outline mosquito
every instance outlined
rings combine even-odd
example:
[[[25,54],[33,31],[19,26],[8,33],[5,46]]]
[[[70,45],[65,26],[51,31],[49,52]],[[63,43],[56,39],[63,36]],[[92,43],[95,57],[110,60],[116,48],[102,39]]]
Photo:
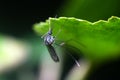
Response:
[[[53,46],[54,41],[55,43],[55,38],[57,37],[52,36],[52,28],[49,28],[49,30],[46,34],[41,37],[42,38],[44,39],[44,43],[46,46],[49,52],[51,57],[55,62],[59,62],[59,58]],[[75,62],[76,63],[79,68],[80,66],[80,65],[78,61],[70,54],[69,54]],[[62,46],[66,43],[62,43],[60,45]],[[50,21],[49,24],[50,26]],[[58,30],[58,32],[59,32],[59,31]]]
[[[51,29],[46,33],[48,34],[44,35],[44,42],[49,52],[51,57],[55,62],[59,62],[59,59],[55,50],[52,44],[54,43],[55,39],[54,35],[53,37],[52,34],[52,29]]]

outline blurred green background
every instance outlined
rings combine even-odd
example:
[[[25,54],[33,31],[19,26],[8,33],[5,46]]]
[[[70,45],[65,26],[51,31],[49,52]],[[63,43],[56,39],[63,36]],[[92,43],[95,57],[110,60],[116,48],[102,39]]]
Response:
[[[63,16],[70,17],[74,17],[87,20],[93,22],[97,21],[98,20],[107,20],[109,17],[114,16],[120,16],[120,1],[118,0],[34,0],[28,1],[16,0],[18,1],[11,0],[9,1],[5,0],[0,2],[0,80],[69,80],[83,80],[80,78],[81,79],[72,78],[74,79],[70,79],[68,78],[74,75],[77,75],[77,71],[76,73],[71,72],[72,74],[71,76],[70,72],[74,64],[75,64],[73,60],[68,56],[64,54],[70,52],[76,59],[80,58],[81,60],[82,58],[77,56],[76,52],[68,50],[62,52],[59,48],[55,49],[59,52],[58,55],[60,56],[61,61],[60,63],[56,63],[52,61],[46,48],[42,42],[41,37],[34,33],[33,28],[33,24],[38,23],[42,21],[44,21],[50,17],[54,17],[57,15],[58,17]],[[119,80],[120,79],[119,75],[120,69],[119,70],[120,64],[120,59],[116,59],[104,63],[100,65],[95,66],[88,72],[90,72],[85,78],[85,80],[112,80],[116,78]],[[84,62],[84,67],[87,69],[85,66],[89,66],[89,64],[87,64],[89,61],[84,60],[80,63]],[[85,70],[81,67],[80,71],[84,74]],[[78,75],[77,77],[82,77]]]

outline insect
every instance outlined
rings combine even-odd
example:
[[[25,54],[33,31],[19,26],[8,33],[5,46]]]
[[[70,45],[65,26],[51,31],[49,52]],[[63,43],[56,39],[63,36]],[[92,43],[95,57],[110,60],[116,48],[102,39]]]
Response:
[[[49,52],[51,57],[55,62],[59,62],[59,57],[58,57],[56,52],[53,46],[54,41],[55,43],[55,38],[56,37],[52,36],[52,28],[50,28],[48,32],[44,35],[41,37],[44,38],[44,43],[46,46]],[[80,66],[79,62],[70,54],[69,54],[75,62],[77,65],[78,66]],[[64,45],[62,42],[61,45]],[[50,21],[49,24],[50,26]],[[59,32],[59,31],[58,30],[58,32]]]
[[[50,30],[47,32],[48,33],[44,35],[44,42],[49,52],[51,57],[55,62],[59,62],[59,59],[54,48],[52,44],[54,43],[55,37],[52,36],[52,29],[48,29]]]

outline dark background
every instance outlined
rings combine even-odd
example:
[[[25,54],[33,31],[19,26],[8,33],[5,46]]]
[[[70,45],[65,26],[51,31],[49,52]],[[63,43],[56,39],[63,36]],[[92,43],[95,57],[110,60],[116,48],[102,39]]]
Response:
[[[20,36],[27,34],[29,34],[33,33],[33,32],[32,28],[33,24],[37,23],[41,21],[45,21],[48,17],[53,17],[58,14],[56,13],[58,8],[60,7],[63,2],[63,0],[28,0],[30,1],[25,0],[21,1],[23,0],[19,0],[13,1],[15,0],[6,1],[8,0],[2,0],[4,1],[1,0],[0,3],[0,32],[4,34],[12,35],[17,37]]]

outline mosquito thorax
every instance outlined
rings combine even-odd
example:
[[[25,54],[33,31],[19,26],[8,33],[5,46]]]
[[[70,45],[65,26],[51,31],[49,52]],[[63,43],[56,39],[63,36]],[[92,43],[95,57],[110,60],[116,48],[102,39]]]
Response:
[[[47,34],[44,39],[45,45],[52,45],[54,41],[54,37],[52,35],[48,34]]]

